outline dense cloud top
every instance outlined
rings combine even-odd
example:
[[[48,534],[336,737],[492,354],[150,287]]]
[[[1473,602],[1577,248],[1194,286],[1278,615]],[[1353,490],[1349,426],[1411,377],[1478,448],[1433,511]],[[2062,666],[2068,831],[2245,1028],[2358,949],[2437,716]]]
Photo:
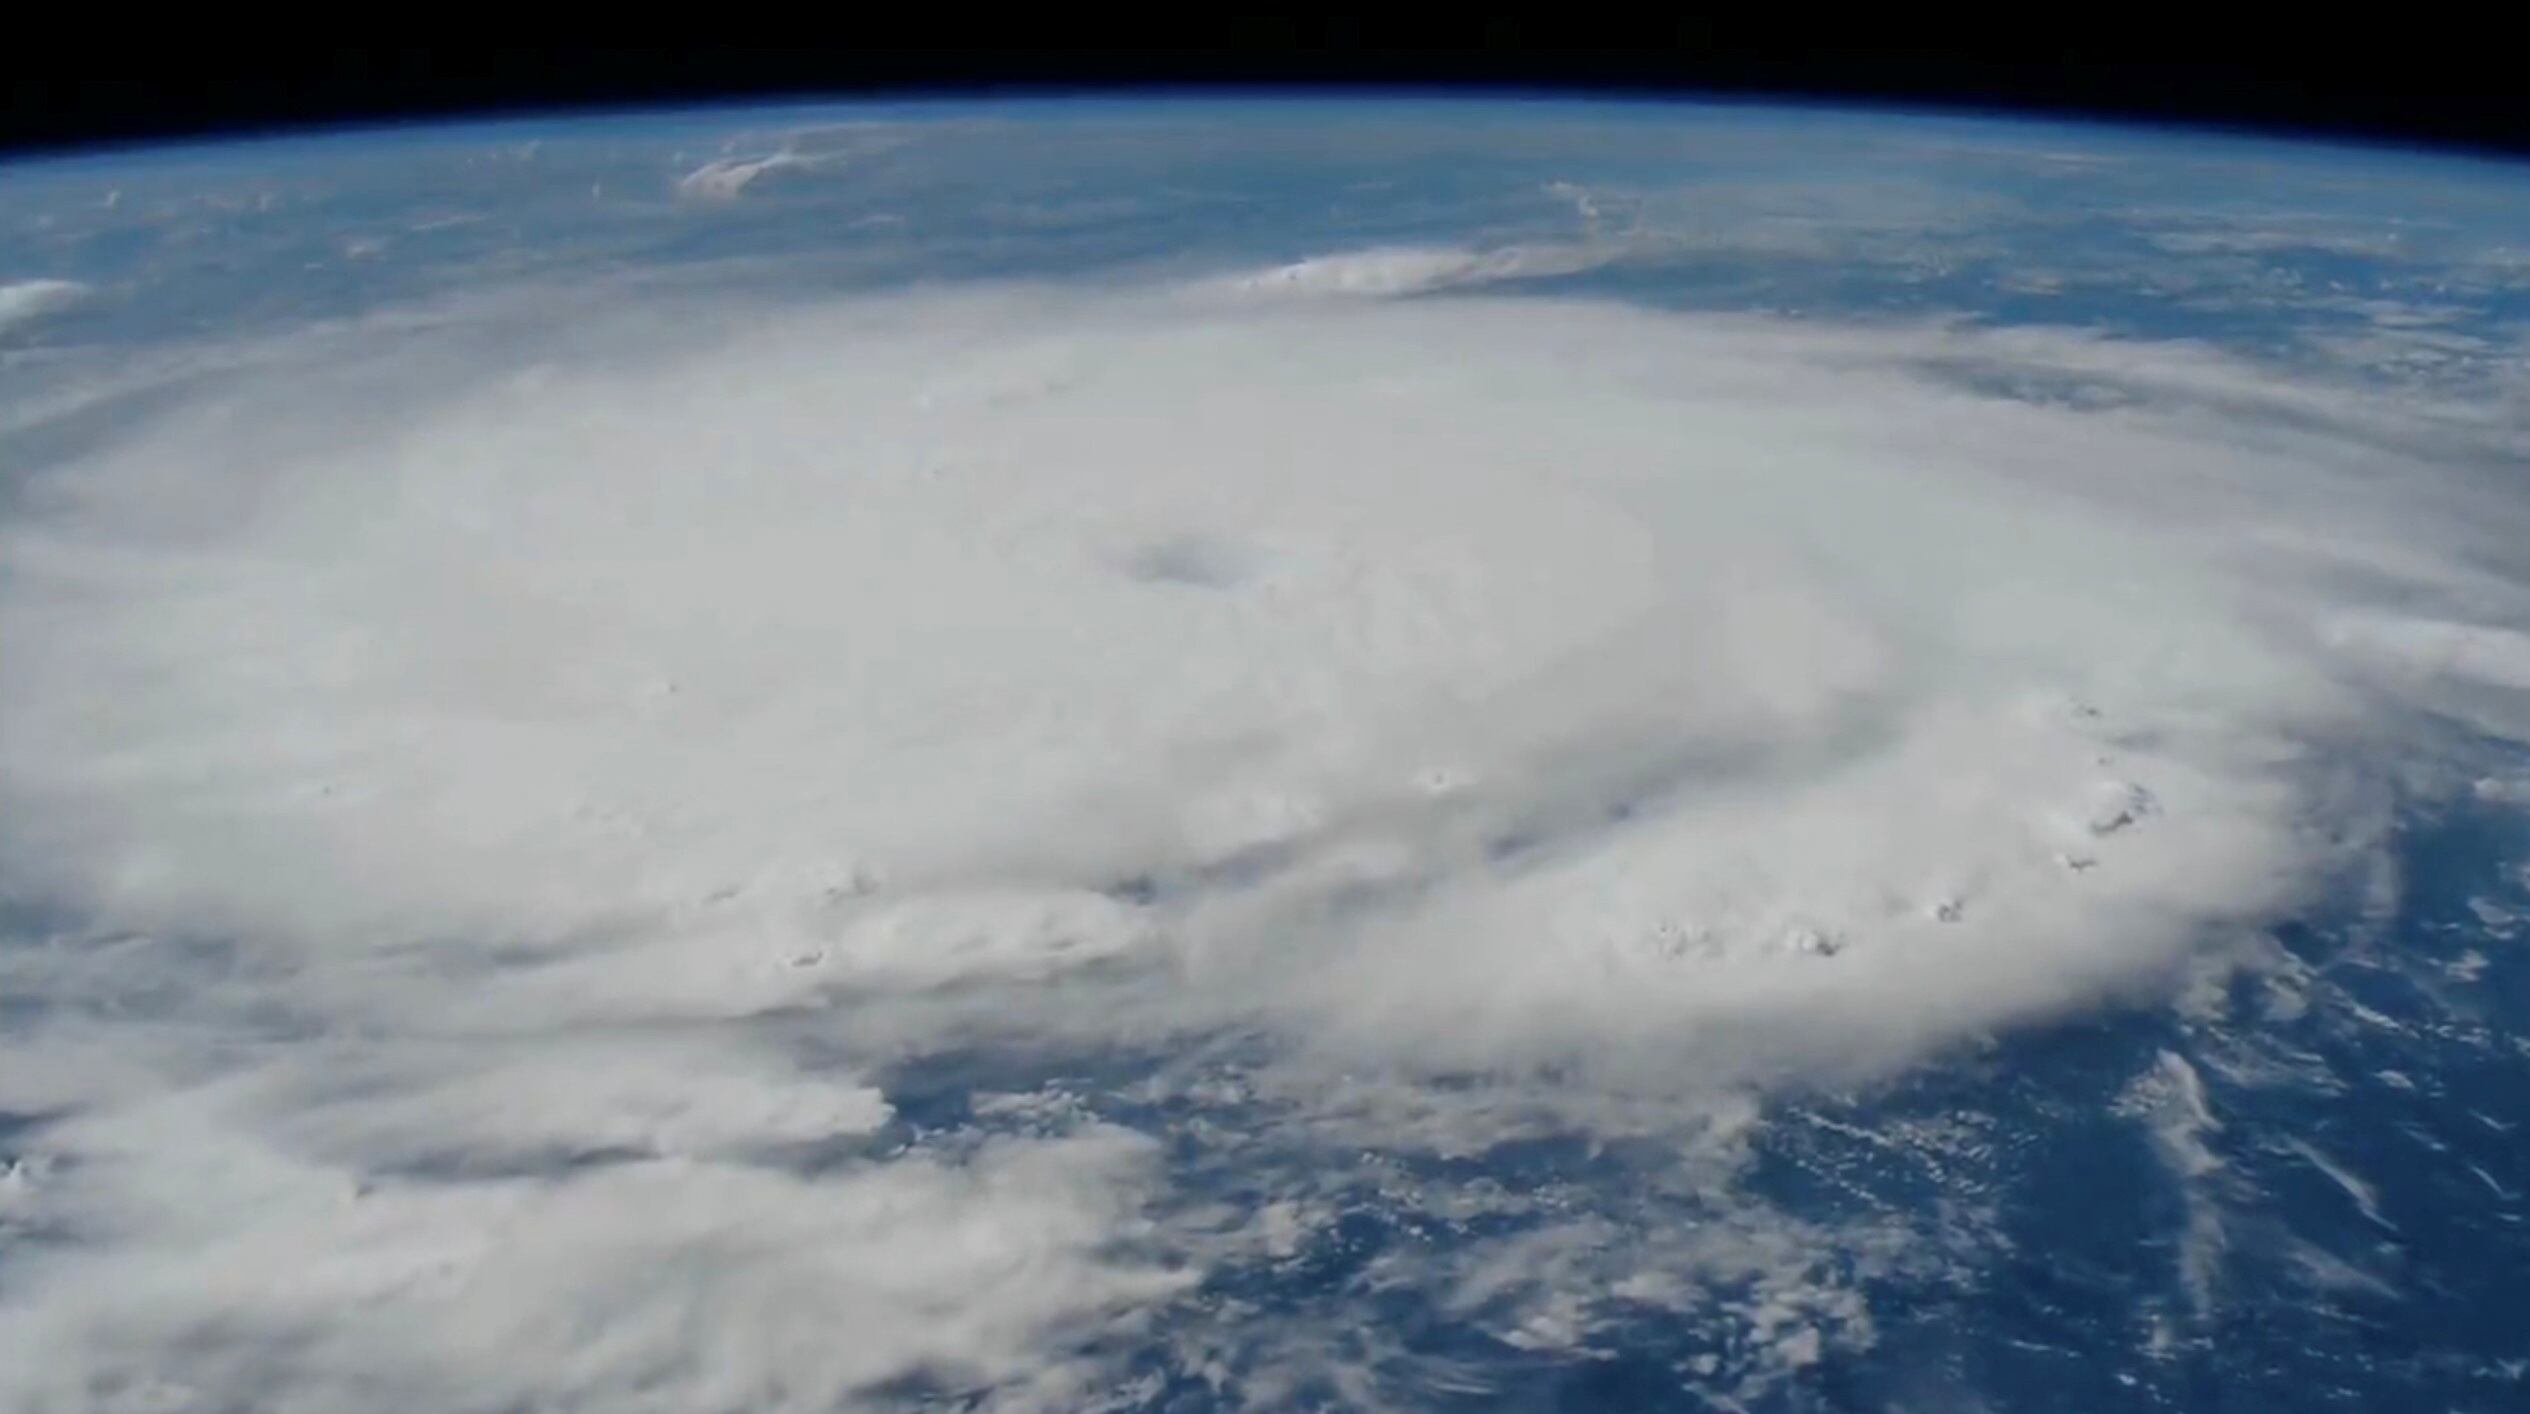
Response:
[[[441,344],[383,334],[353,369],[279,360],[27,484],[0,536],[0,879],[61,935],[0,962],[34,1019],[9,1031],[0,1109],[51,1116],[0,1209],[63,1238],[0,1283],[1,1397],[29,1410],[253,1394],[266,1407],[824,1408],[919,1376],[1074,1408],[1098,1344],[1236,1249],[1285,1241],[1293,1213],[1168,1221],[1149,1139],[1108,1124],[946,1142],[893,1133],[882,1068],[993,1038],[1069,1047],[1255,1038],[1264,1087],[1323,1065],[1403,1089],[1471,1073],[1587,1128],[1615,1093],[1710,1113],[1737,1090],[1876,1074],[2006,1025],[2163,984],[2195,950],[2290,906],[2369,849],[2421,713],[2520,729],[2523,512],[2477,471],[2512,432],[2482,415],[2297,383],[2206,351],[2046,333],[1717,319],[1550,298],[1392,298],[1522,273],[1520,260],[1389,249],[1159,288],[984,288],[833,302],[709,336],[639,319],[473,367]]]

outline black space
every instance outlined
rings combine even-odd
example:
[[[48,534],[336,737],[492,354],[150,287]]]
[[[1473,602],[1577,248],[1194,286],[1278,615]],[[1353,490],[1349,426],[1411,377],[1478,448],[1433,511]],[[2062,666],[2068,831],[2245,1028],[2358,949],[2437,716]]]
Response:
[[[1781,17],[1782,34],[1752,39],[1769,22],[1688,18],[1620,26],[1474,18],[1406,25],[1223,18],[1182,46],[1101,46],[1072,18],[993,19],[980,9],[949,15],[929,43],[851,48],[409,48],[281,53],[226,41],[237,53],[203,53],[172,43],[140,59],[112,46],[29,45],[0,62],[0,151],[31,151],[335,125],[747,100],[1243,89],[1484,91],[1615,98],[1706,97],[1873,103],[2154,122],[2530,156],[2530,87],[2504,46],[2448,33],[2405,34],[2396,14],[2368,16],[2362,34],[2333,34],[2309,11],[2231,54],[2211,52],[2179,25],[2102,10],[2047,17],[2111,34],[2071,43],[1989,20],[1966,39],[1917,31],[1911,42],[1874,46],[1798,41],[1799,30],[1848,35],[1850,22],[1807,9]]]

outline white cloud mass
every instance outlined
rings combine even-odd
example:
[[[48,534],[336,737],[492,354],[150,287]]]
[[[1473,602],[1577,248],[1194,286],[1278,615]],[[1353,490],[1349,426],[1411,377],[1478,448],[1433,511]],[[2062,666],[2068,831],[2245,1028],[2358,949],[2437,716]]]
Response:
[[[45,278],[0,283],[0,332],[77,303],[89,295],[88,287],[75,281]]]
[[[604,331],[382,334],[364,357],[274,361],[21,486],[0,530],[0,881],[50,940],[0,953],[0,990],[29,1017],[0,1033],[0,1110],[31,1117],[0,1200],[0,1409],[824,1409],[932,1382],[1010,1407],[1083,1408],[1112,1335],[1222,1262],[1291,1247],[1292,1206],[1212,1229],[1172,1215],[1151,1138],[1107,1122],[988,1137],[908,1130],[884,1090],[886,1066],[994,1037],[1068,1046],[1248,1034],[1281,1066],[1422,1081],[1472,1071],[1590,1126],[1594,1096],[1707,1107],[1738,1087],[1873,1074],[2008,1025],[2163,984],[2205,939],[2276,914],[2373,841],[2349,779],[2396,772],[2416,713],[2523,726],[2523,504],[2477,471],[2513,430],[2458,410],[2306,385],[2202,349],[1928,325],[1862,327],[1671,314],[1563,298],[1385,298],[1569,267],[1581,256],[1375,250],[1165,289],[990,288],[851,298],[749,320],[619,316]],[[1849,1292],[1770,1297],[1759,1343],[1786,1369],[1869,1334]],[[1503,1308],[1525,1343],[1572,1346],[1575,1312],[1541,1295]],[[1735,1272],[1792,1239],[1770,1229],[1686,1266]],[[1493,1278],[1459,1272],[1452,1301],[1492,1310]]]

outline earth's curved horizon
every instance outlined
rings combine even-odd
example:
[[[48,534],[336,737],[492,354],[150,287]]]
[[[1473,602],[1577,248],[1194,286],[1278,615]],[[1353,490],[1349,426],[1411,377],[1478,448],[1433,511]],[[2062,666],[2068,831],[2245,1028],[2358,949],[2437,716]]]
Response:
[[[0,1414],[101,1410],[2496,1409],[2530,1398],[2530,1086],[2530,179],[2514,164],[2166,131],[1750,106],[1165,100],[615,114],[100,154],[0,168]]]

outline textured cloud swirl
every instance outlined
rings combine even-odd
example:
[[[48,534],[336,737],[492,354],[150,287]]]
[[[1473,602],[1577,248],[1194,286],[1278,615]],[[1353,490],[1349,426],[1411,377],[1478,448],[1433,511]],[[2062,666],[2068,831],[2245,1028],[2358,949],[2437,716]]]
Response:
[[[0,1111],[36,1118],[0,1188],[0,1408],[812,1410],[962,1391],[995,1407],[1083,1408],[1128,1378],[1117,1353],[1155,1330],[1260,1406],[1347,1362],[1300,1331],[1267,1358],[1200,1296],[1208,1272],[1285,1258],[1323,1213],[1204,1123],[1079,1114],[1075,1089],[976,1086],[968,1128],[920,1123],[895,1079],[978,1056],[1177,1056],[1120,1093],[1265,1105],[1318,1153],[1475,1149],[1522,1128],[1684,1134],[1675,1164],[1724,1192],[1752,1094],[1875,1077],[2010,1025],[2153,989],[2361,862],[2424,713],[2519,732],[2530,592],[2505,566],[2530,524],[2471,472],[2508,432],[2468,411],[2301,383],[2200,350],[2039,333],[1716,318],[1461,289],[1537,263],[1417,249],[1135,288],[989,288],[838,300],[749,320],[613,314],[598,332],[452,323],[279,355],[21,487],[0,533],[0,884],[42,943],[0,953]],[[1715,1197],[1721,1215],[1626,1272],[1606,1231],[1415,1276],[1538,1347],[1584,1340],[1588,1315],[1513,1287],[1564,1272],[1647,1307],[1690,1311],[1698,1280],[1742,1292],[1761,1366],[1870,1338],[1868,1313],[1807,1255],[1832,1237]],[[1171,1146],[1207,1146],[1263,1177],[1229,1205],[1173,1182]]]

